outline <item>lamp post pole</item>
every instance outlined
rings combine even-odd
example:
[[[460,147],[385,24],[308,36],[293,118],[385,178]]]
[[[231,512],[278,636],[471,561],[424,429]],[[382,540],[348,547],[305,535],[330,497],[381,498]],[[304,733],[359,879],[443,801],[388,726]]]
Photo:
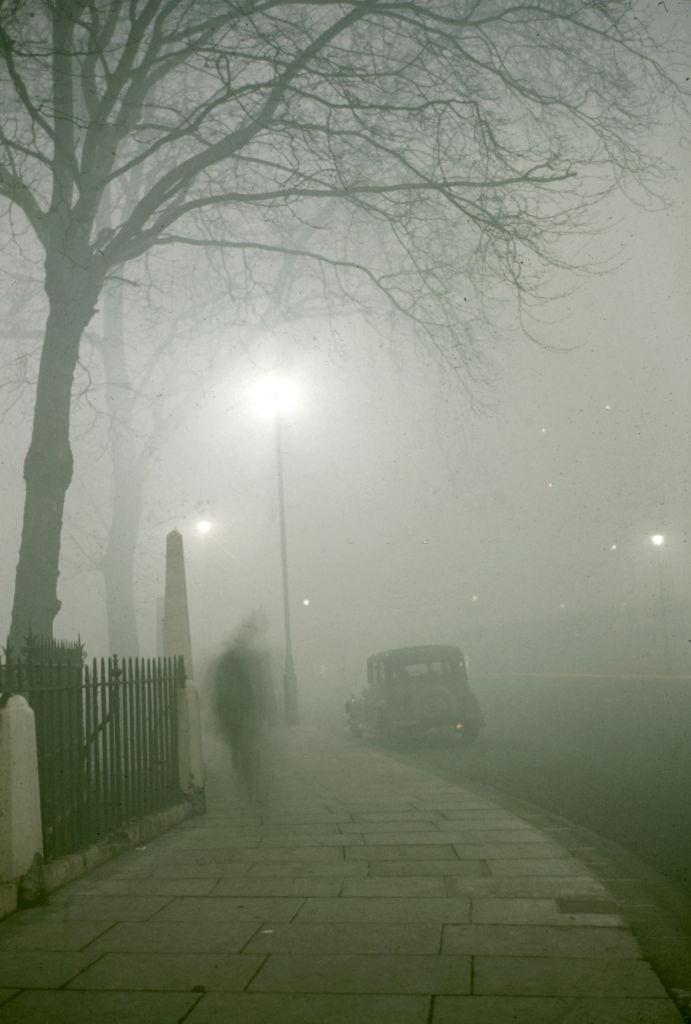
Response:
[[[660,623],[663,638],[664,666],[665,673],[669,675],[671,671],[671,661],[666,594],[664,576],[664,570],[662,562],[662,548],[667,540],[663,534],[657,534],[650,537],[655,548],[658,580]]]
[[[285,654],[283,686],[285,721],[289,725],[296,725],[299,720],[297,682],[293,658],[290,612],[286,525],[284,490],[281,419],[280,412],[277,411],[275,417],[275,438],[281,553],[283,603],[285,640]]]

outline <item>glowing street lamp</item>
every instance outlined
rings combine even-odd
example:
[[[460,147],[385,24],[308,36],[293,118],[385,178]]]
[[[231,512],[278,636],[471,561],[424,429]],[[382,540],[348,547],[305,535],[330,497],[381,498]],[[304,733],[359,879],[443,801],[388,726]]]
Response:
[[[196,523],[196,528],[197,532],[203,536],[205,536],[210,533],[213,528],[213,523],[208,520],[201,520]]]
[[[251,390],[255,408],[260,415],[273,417],[275,426],[275,444],[279,513],[285,645],[285,658],[283,683],[285,719],[288,725],[297,724],[299,719],[297,683],[293,657],[290,609],[285,504],[284,497],[284,481],[281,422],[282,415],[293,411],[297,406],[299,393],[295,382],[289,378],[277,376],[269,376],[258,381]]]
[[[299,392],[295,381],[291,378],[275,375],[271,375],[257,381],[252,388],[252,399],[255,410],[261,415],[268,417],[275,417],[294,411],[298,405]]]

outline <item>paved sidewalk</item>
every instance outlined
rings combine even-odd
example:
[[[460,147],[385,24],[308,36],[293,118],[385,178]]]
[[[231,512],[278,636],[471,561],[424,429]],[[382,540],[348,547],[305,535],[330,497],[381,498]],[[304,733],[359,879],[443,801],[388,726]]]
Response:
[[[501,1024],[678,1024],[680,1018],[618,911],[617,903],[581,860],[536,826],[485,797],[401,763],[368,746],[322,732],[299,729],[275,753],[263,803],[244,802],[235,794],[222,766],[211,780],[209,814],[183,823],[142,850],[134,850],[53,894],[49,905],[21,912],[0,924],[0,1020],[5,1024],[145,1024],[227,1024]]]

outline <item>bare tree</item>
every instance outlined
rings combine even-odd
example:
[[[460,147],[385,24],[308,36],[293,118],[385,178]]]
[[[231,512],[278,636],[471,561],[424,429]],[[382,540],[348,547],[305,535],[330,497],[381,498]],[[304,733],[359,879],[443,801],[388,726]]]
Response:
[[[519,293],[534,287],[541,271],[561,259],[560,241],[599,199],[625,179],[645,180],[657,170],[645,150],[645,133],[674,89],[633,0],[538,0],[529,4],[507,0],[345,0],[341,3],[275,0],[1,0],[0,51],[5,100],[0,159],[0,193],[31,227],[43,249],[48,310],[39,368],[32,437],[25,463],[26,499],[10,632],[15,640],[29,627],[48,634],[59,607],[57,584],[64,498],[73,473],[69,433],[72,386],[82,337],[108,280],[160,245],[224,246],[240,280],[258,277],[277,252],[318,263],[353,300],[366,306],[383,300],[461,373],[471,373],[480,346],[471,329],[481,298],[503,282]],[[135,175],[143,185],[136,201],[111,226],[103,226],[101,210],[108,188]],[[286,245],[291,226],[310,219],[325,201],[335,205],[329,224],[310,248]]]

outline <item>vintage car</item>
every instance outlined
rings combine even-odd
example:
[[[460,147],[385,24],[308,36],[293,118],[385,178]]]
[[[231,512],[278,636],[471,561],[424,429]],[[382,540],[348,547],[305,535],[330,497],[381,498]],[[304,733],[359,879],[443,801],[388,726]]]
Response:
[[[447,645],[429,645],[381,651],[367,659],[367,684],[359,697],[351,696],[346,703],[346,713],[351,731],[355,736],[365,733],[390,738],[410,738],[432,732],[457,733],[467,742],[475,741],[484,721],[478,702],[469,687],[464,656],[458,647]]]

